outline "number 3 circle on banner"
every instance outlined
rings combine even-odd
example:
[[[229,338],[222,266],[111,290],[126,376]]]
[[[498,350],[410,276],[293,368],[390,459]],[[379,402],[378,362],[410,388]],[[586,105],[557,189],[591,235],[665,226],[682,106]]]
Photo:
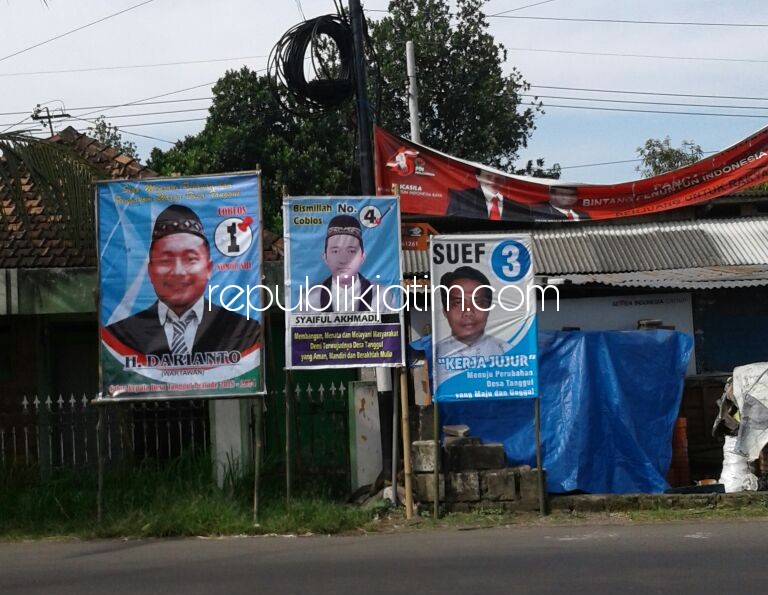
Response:
[[[219,223],[216,229],[214,240],[217,249],[222,255],[230,257],[236,257],[241,255],[247,251],[251,245],[253,238],[253,233],[250,226],[253,220],[250,216],[244,219],[236,218],[228,218]]]
[[[496,277],[503,281],[510,283],[518,281],[524,277],[529,271],[531,264],[531,260],[530,253],[524,245],[514,240],[507,240],[498,244],[492,252],[490,262],[490,267]]]

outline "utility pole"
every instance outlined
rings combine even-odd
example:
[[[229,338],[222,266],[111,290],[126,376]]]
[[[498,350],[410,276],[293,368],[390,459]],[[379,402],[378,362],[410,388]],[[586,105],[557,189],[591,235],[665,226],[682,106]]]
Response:
[[[364,45],[364,22],[360,0],[349,0],[350,17],[353,40],[353,70],[356,86],[356,94],[358,122],[361,192],[365,196],[373,196],[376,192],[373,170],[372,130],[367,92],[367,78]],[[396,422],[393,418],[394,403],[392,375],[388,368],[378,367],[375,370],[377,386],[383,468],[379,478],[385,478],[389,473],[389,467],[395,462],[392,445],[393,427]],[[394,492],[396,493],[396,475],[391,480]]]
[[[34,120],[47,120],[51,136],[54,136],[54,131],[52,125],[52,120],[59,118],[67,118],[71,117],[68,113],[55,114],[51,114],[48,107],[42,107],[39,103],[33,110],[31,117]],[[43,110],[45,111],[46,115],[40,115]]]
[[[367,78],[364,47],[364,28],[363,15],[360,0],[349,0],[350,16],[353,40],[353,68],[356,85],[356,92],[358,123],[358,130],[360,145],[360,173],[362,194],[370,196],[375,195],[375,187],[373,171],[372,131],[367,93]]]
[[[408,81],[407,88],[409,108],[411,135],[411,140],[417,143],[421,143],[419,114],[418,103],[418,93],[416,64],[415,51],[413,41],[406,41],[406,52],[407,74]]]

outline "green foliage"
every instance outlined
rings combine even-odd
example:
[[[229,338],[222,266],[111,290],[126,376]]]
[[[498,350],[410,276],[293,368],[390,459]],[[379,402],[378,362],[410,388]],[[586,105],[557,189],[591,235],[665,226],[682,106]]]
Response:
[[[643,163],[636,167],[636,171],[640,172],[642,176],[648,178],[692,164],[702,159],[704,154],[702,148],[692,140],[688,141],[684,140],[679,148],[672,147],[670,137],[666,135],[665,139],[649,139],[640,147],[636,150]]]
[[[117,126],[112,125],[106,121],[103,115],[97,118],[93,126],[88,128],[87,134],[99,142],[133,158],[138,159],[137,147],[135,143],[124,140]]]
[[[167,465],[145,463],[137,469],[126,467],[106,472],[104,486],[104,518],[101,526],[96,523],[96,477],[94,472],[57,471],[49,481],[40,481],[37,469],[26,467],[0,468],[0,539],[16,539],[51,536],[106,537],[152,537],[284,533],[335,533],[363,527],[376,516],[377,510],[359,508],[318,496],[310,491],[300,491],[287,508],[282,492],[268,487],[280,483],[264,479],[259,526],[254,526],[252,520],[252,495],[253,477],[240,479],[226,490],[221,490],[214,484],[212,463],[207,456],[186,456]]]
[[[14,212],[20,216],[25,226],[29,225],[29,215],[24,204],[26,192],[33,191],[39,196],[45,208],[45,214],[49,221],[55,221],[64,234],[75,246],[87,247],[93,244],[93,192],[92,181],[96,176],[94,169],[85,161],[67,147],[20,134],[11,132],[0,134],[0,188],[4,189],[15,206]],[[8,213],[0,208],[0,223],[6,223]]]
[[[238,71],[228,71],[213,88],[214,99],[205,128],[197,135],[187,137],[168,151],[153,149],[148,166],[164,175],[177,173],[184,175],[227,172],[251,171],[259,167],[263,174],[264,216],[266,225],[277,231],[281,230],[280,208],[284,192],[291,195],[314,194],[348,194],[356,191],[349,182],[354,163],[352,132],[346,124],[344,113],[334,112],[321,118],[301,119],[283,110],[271,92],[267,79],[245,67]]]
[[[507,52],[488,32],[488,23],[480,10],[485,0],[458,0],[456,12],[451,14],[448,0],[393,0],[389,5],[390,15],[369,27],[383,82],[380,125],[404,136],[409,131],[406,87],[405,40],[416,42],[423,143],[460,157],[514,171],[513,163],[533,132],[535,115],[541,111],[541,103],[524,104],[520,94],[530,88],[516,69],[508,76],[501,71]],[[153,149],[148,165],[163,175],[185,175],[245,171],[260,167],[263,174],[264,215],[266,225],[279,233],[281,229],[280,208],[284,192],[291,195],[314,194],[355,194],[359,192],[355,146],[354,105],[315,118],[300,118],[282,109],[270,89],[267,79],[246,68],[227,72],[213,88],[214,99],[205,128],[197,135],[187,137],[168,150]],[[515,172],[528,175],[559,177],[559,166],[548,170],[540,159]]]

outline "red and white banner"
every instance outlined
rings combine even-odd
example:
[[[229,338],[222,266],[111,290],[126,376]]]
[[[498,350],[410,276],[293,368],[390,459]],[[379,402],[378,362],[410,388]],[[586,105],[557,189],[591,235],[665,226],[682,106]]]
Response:
[[[393,184],[399,184],[402,214],[411,214],[511,221],[553,221],[603,219],[640,215],[693,205],[768,181],[768,127],[727,149],[691,165],[651,178],[611,185],[570,184],[555,180],[516,176],[453,157],[394,135],[377,127],[375,133],[377,194],[391,194]]]

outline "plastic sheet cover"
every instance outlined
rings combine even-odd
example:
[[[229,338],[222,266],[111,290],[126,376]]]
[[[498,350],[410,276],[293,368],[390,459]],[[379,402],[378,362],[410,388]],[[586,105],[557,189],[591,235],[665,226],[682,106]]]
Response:
[[[677,331],[658,330],[654,331],[560,332],[539,332],[539,376],[540,380],[542,448],[549,493],[562,493],[576,491],[591,493],[660,493],[668,487],[664,477],[670,465],[672,435],[682,396],[686,366],[693,347],[693,337]],[[535,464],[534,401],[526,400],[440,404],[440,424],[469,424],[471,435],[478,436],[485,442],[503,442],[509,465]],[[411,344],[414,349],[427,351],[427,362],[431,361],[431,337],[425,337]]]

